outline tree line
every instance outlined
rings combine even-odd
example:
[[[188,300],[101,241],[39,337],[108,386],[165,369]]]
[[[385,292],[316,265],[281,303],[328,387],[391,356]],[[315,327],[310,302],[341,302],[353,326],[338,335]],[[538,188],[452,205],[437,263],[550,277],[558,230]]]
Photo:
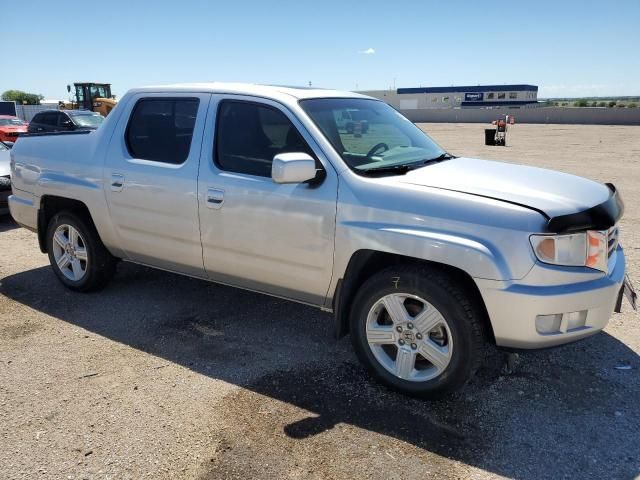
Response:
[[[42,100],[44,99],[44,95],[30,93],[18,90],[8,90],[3,92],[1,98],[5,101],[13,101],[17,104],[24,105],[39,105]]]

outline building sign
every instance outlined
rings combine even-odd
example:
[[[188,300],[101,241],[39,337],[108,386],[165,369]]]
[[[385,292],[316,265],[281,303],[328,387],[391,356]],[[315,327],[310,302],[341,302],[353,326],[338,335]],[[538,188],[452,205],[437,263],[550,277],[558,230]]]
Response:
[[[484,97],[484,93],[482,92],[476,92],[474,93],[465,93],[465,101],[483,101]]]

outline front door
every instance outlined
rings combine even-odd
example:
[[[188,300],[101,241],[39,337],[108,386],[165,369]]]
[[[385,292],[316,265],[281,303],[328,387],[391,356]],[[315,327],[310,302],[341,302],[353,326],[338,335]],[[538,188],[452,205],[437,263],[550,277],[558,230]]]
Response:
[[[293,114],[280,104],[265,99],[219,95],[212,98],[205,134],[198,186],[198,195],[204,263],[208,276],[213,280],[317,305],[323,304],[332,275],[338,177],[313,140]],[[315,182],[295,184],[275,184],[271,178],[271,163],[274,155],[285,152],[306,152],[315,158],[322,173]]]
[[[139,94],[130,99],[118,121],[118,125],[109,146],[105,162],[104,179],[110,214],[123,249],[130,260],[190,275],[205,276],[202,259],[197,200],[197,179],[203,131],[210,95],[181,93],[170,96],[154,94]]]

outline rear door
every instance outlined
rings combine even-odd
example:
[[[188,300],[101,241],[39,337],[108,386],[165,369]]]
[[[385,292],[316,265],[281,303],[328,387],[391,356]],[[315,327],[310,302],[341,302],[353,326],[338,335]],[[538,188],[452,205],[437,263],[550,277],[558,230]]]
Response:
[[[312,138],[299,121],[285,106],[273,101],[251,97],[216,95],[212,99],[206,130],[199,176],[199,205],[204,263],[208,276],[213,280],[317,305],[323,304],[332,276],[338,180],[336,172]],[[315,158],[319,169],[324,173],[315,183],[277,184],[271,179],[271,165],[274,155],[287,152],[305,152]]]
[[[30,123],[29,128],[29,133],[42,133],[54,131],[57,125],[57,112],[42,112],[37,114],[36,114]]]
[[[190,275],[204,276],[199,226],[197,196],[197,178],[203,129],[211,94],[180,93],[173,94],[137,94],[125,105],[109,147],[105,164],[105,190],[112,220],[120,240],[120,244],[130,260]]]

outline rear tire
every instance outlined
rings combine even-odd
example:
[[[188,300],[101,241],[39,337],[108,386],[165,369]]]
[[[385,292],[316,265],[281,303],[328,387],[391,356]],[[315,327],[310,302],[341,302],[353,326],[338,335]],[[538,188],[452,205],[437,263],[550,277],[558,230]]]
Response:
[[[114,275],[117,261],[108,251],[102,242],[91,220],[85,216],[72,212],[64,211],[55,215],[49,223],[46,235],[47,249],[50,262],[54,272],[63,285],[72,290],[83,292],[98,290],[104,287]]]
[[[461,388],[474,374],[481,364],[484,357],[483,312],[470,291],[448,272],[436,268],[404,266],[395,266],[379,272],[365,282],[355,296],[350,319],[350,329],[352,341],[357,355],[377,380],[391,388],[406,394],[427,398],[438,398]]]

